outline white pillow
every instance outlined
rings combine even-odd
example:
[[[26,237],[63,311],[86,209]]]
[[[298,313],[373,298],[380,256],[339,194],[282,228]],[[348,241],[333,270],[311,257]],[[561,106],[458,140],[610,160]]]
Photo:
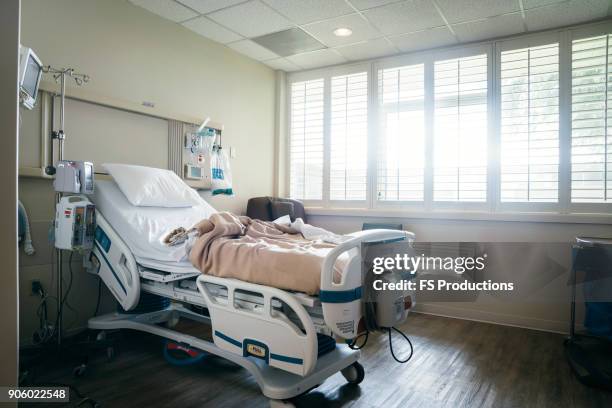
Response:
[[[106,163],[102,166],[110,174],[130,203],[135,206],[160,207],[191,207],[197,205],[201,205],[203,200],[195,190],[190,187],[179,177],[173,172],[169,170],[134,165]]]

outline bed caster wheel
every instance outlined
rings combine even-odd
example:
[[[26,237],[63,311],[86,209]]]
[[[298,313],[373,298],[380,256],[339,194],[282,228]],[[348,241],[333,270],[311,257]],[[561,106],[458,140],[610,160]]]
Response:
[[[81,364],[73,369],[73,376],[76,377],[82,377],[85,373],[87,369],[87,367],[85,364]]]
[[[294,405],[291,401],[285,400],[270,400],[270,408],[295,408],[295,403]]]
[[[113,347],[107,347],[106,352],[107,359],[110,360],[114,359],[115,355],[116,355],[115,348]]]
[[[342,370],[341,369],[341,374],[344,376],[348,383],[353,384],[360,384],[364,379],[365,375],[365,371],[363,366],[359,362],[355,362],[349,366]]]

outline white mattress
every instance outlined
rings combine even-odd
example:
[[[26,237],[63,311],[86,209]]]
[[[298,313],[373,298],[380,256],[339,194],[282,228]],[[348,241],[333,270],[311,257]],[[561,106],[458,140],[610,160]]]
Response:
[[[162,239],[170,231],[178,227],[188,228],[217,211],[203,199],[201,205],[186,208],[142,207],[133,206],[126,198],[114,181],[96,181],[94,194],[91,198],[96,205],[96,209],[110,224],[132,251],[138,263],[147,267],[175,273],[198,271],[187,261],[182,259],[185,255],[184,245],[169,247],[163,244]]]

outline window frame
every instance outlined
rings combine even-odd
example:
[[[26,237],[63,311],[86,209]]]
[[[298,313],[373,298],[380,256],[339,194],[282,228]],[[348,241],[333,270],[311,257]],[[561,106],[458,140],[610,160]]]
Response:
[[[454,214],[463,219],[466,214],[489,214],[494,218],[507,214],[511,217],[541,213],[574,216],[612,216],[612,203],[571,203],[571,118],[572,40],[608,34],[612,34],[612,21],[602,21],[531,34],[522,34],[502,39],[421,51],[329,67],[290,73],[286,75],[286,111],[290,112],[291,83],[319,78],[324,78],[324,146],[323,199],[304,201],[305,206],[333,212],[344,208],[368,212],[375,214],[387,211],[394,214],[430,214],[435,217],[447,214]],[[559,43],[559,144],[558,201],[554,203],[528,202],[501,202],[501,52],[511,50],[555,43]],[[488,123],[487,198],[485,202],[433,201],[434,88],[434,66],[436,61],[478,55],[487,54],[487,115]],[[378,70],[416,64],[424,64],[425,152],[424,185],[424,201],[382,201],[377,199],[378,164],[377,159],[377,137],[380,127],[378,104]],[[368,85],[368,113],[366,201],[334,201],[329,199],[330,114],[331,108],[330,97],[331,77],[367,71]],[[286,160],[289,162],[291,117],[286,120]],[[290,162],[285,173],[285,192],[289,193]]]
[[[424,192],[424,201],[404,201],[400,200],[390,201],[377,200],[376,196],[378,175],[377,151],[372,153],[373,157],[368,170],[372,175],[373,184],[369,190],[373,193],[370,199],[372,204],[371,208],[376,210],[389,209],[406,209],[426,211],[446,211],[450,210],[469,211],[490,211],[490,170],[487,171],[487,200],[483,202],[455,201],[435,201],[433,196],[434,178],[433,157],[435,109],[434,78],[435,74],[434,70],[435,62],[452,59],[468,57],[485,54],[487,58],[487,82],[491,84],[492,74],[492,59],[493,49],[492,44],[478,44],[467,46],[458,46],[450,49],[436,50],[406,55],[397,56],[374,62],[372,67],[373,103],[370,109],[370,120],[376,127],[376,131],[379,131],[380,120],[378,108],[378,74],[380,70],[420,64],[424,64],[424,81],[425,145]],[[492,114],[491,107],[492,92],[487,88],[487,119],[489,132],[488,147],[490,147]],[[371,145],[377,146],[376,139],[377,132],[371,132]]]

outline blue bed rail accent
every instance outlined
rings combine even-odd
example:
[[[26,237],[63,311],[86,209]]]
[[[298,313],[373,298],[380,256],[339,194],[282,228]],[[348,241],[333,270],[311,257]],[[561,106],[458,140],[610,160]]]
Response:
[[[347,303],[352,301],[357,300],[362,298],[362,286],[349,290],[338,291],[326,290],[321,290],[319,294],[319,298],[322,303]]]
[[[229,343],[237,347],[243,348],[242,347],[242,342],[241,342],[230,337],[224,334],[219,331],[215,330],[215,335],[220,338]]]
[[[271,353],[270,358],[275,360],[293,364],[302,365],[303,363],[303,359],[296,358],[282,355],[275,354]]]

